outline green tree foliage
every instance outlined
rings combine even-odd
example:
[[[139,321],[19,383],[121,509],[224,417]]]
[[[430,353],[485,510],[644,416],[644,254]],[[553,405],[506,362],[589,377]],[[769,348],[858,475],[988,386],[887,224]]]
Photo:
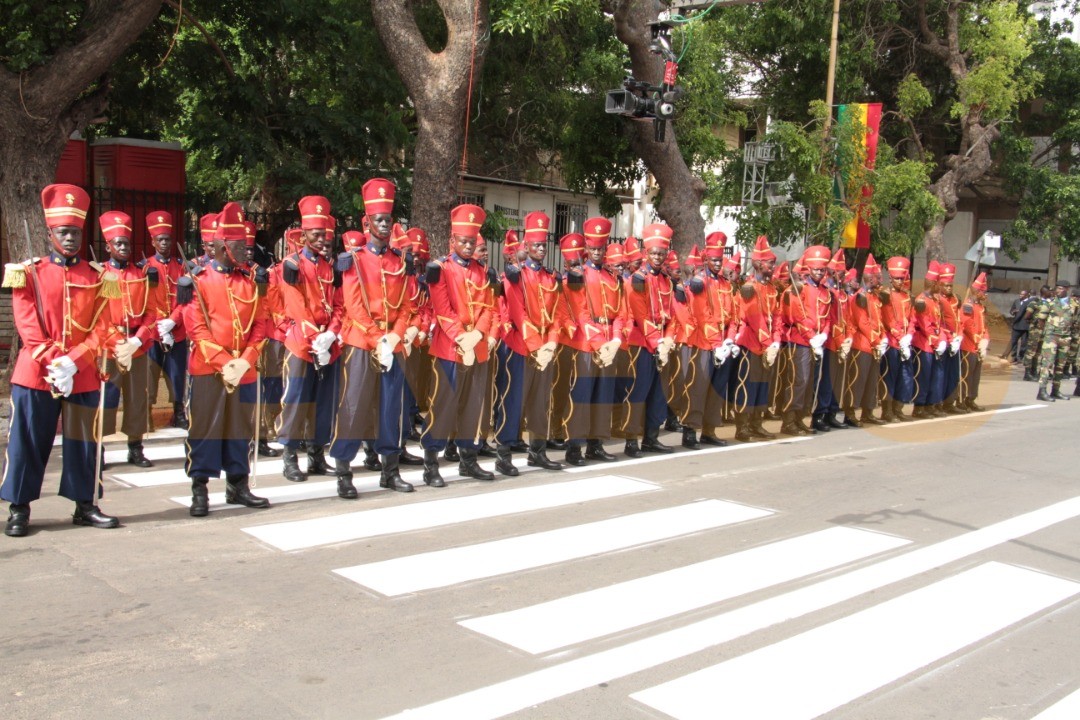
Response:
[[[1029,63],[1043,76],[1038,98],[1020,123],[1009,126],[1003,134],[1001,171],[1007,189],[1019,199],[1017,218],[1005,235],[1006,251],[1015,257],[1030,245],[1046,238],[1053,238],[1059,257],[1080,261],[1080,156],[1080,47],[1066,35],[1072,27],[1042,21]]]
[[[358,216],[363,209],[358,189],[367,179],[379,175],[395,178],[402,189],[397,208],[404,216],[408,211],[408,185],[404,183],[413,117],[400,82],[385,57],[371,23],[368,3],[304,0],[230,0],[226,2],[184,2],[184,11],[200,22],[207,34],[186,20],[178,26],[175,8],[164,12],[158,23],[140,40],[136,54],[114,72],[114,104],[105,133],[179,141],[188,153],[188,187],[218,203],[233,198],[260,209],[274,211],[289,208],[302,194],[326,194],[340,214]]]

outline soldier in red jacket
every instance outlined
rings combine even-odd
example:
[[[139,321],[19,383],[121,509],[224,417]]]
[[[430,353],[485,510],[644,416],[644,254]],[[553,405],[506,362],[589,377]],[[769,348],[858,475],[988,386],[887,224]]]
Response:
[[[257,365],[266,336],[269,316],[255,279],[246,268],[246,245],[242,211],[238,203],[227,203],[220,214],[215,235],[213,260],[205,266],[194,268],[179,284],[178,300],[184,307],[184,322],[192,345],[189,365],[191,386],[188,411],[190,422],[185,470],[192,481],[192,502],[189,512],[194,518],[208,515],[208,481],[224,472],[226,479],[226,503],[256,508],[269,507],[268,501],[251,493],[249,483],[250,469],[249,446],[254,435]],[[257,278],[265,284],[265,272]]]
[[[372,442],[381,460],[380,487],[410,493],[414,487],[402,479],[399,470],[403,433],[405,375],[403,368],[406,346],[410,346],[418,331],[414,324],[415,309],[410,299],[408,280],[413,270],[400,249],[391,246],[394,227],[392,216],[396,187],[388,180],[377,178],[364,183],[362,193],[369,224],[368,242],[356,251],[349,250],[339,255],[336,267],[343,310],[341,325],[341,389],[330,454],[334,458],[340,498],[357,498],[357,493],[352,481],[351,462],[359,452],[362,442]]]
[[[420,440],[425,452],[424,482],[435,487],[445,486],[438,465],[439,454],[452,439],[459,452],[459,471],[462,475],[482,480],[494,480],[493,474],[479,467],[477,459],[488,378],[489,345],[488,340],[496,320],[487,273],[473,258],[480,230],[486,216],[483,208],[465,203],[451,210],[450,254],[427,265],[426,276],[434,318],[430,349],[434,367],[429,416]]]
[[[621,275],[613,273],[608,267],[615,263],[619,248],[608,244],[612,224],[606,218],[596,217],[587,219],[584,226],[587,260],[580,266],[567,271],[564,289],[572,332],[567,340],[574,363],[570,393],[570,409],[567,424],[569,438],[565,458],[569,465],[583,466],[588,458],[611,463],[616,458],[605,450],[602,443],[611,437],[612,411],[615,396],[616,368],[615,363],[619,350],[624,346],[628,332],[626,304]],[[605,266],[606,250],[615,247],[608,258],[612,262]]]
[[[58,421],[62,423],[62,468],[59,494],[76,502],[73,524],[105,528],[118,527],[118,519],[103,513],[95,503],[96,465],[96,412],[99,401],[99,374],[103,339],[101,315],[109,296],[115,296],[115,278],[104,274],[79,257],[90,198],[84,190],[73,185],[57,184],[46,187],[40,196],[53,250],[48,256],[6,265],[3,286],[12,289],[12,315],[22,343],[11,380],[11,414],[0,499],[11,503],[4,533],[17,538],[28,533],[31,502],[39,498],[47,460],[54,443]]]
[[[269,445],[268,438],[276,438],[277,419],[281,413],[284,390],[283,377],[285,354],[285,338],[289,325],[282,297],[282,263],[276,262],[267,269],[268,282],[264,302],[268,315],[267,337],[261,355],[262,406],[260,412],[262,426],[257,451],[263,457],[279,457],[282,451]],[[300,252],[301,229],[292,227],[284,233],[286,255]]]
[[[936,261],[931,261],[925,276],[926,288],[913,302],[914,313],[914,331],[912,344],[917,353],[914,359],[914,376],[916,393],[914,397],[915,408],[912,417],[921,418],[944,416],[944,412],[937,409],[937,405],[944,399],[945,368],[941,361],[948,350],[951,339],[942,322],[942,309],[937,296],[939,290],[940,264]]]
[[[631,347],[633,379],[629,395],[630,413],[625,429],[625,453],[631,457],[639,457],[642,452],[669,453],[674,450],[658,440],[659,431],[667,416],[667,404],[660,378],[660,369],[671,361],[674,350],[676,329],[674,299],[675,286],[663,268],[669,252],[672,233],[671,227],[661,224],[651,224],[644,229],[643,236],[647,260],[631,278],[631,288],[628,294],[628,304],[633,325],[628,338]],[[639,447],[638,437],[643,438]]]
[[[550,434],[552,388],[554,381],[554,361],[559,339],[558,305],[561,300],[562,281],[560,276],[544,265],[550,220],[544,212],[532,212],[525,216],[523,247],[527,256],[520,264],[508,263],[504,269],[503,294],[506,310],[506,329],[501,340],[509,352],[506,358],[506,388],[500,388],[497,399],[501,421],[496,437],[500,472],[510,462],[511,446],[521,435],[523,423],[529,431],[528,464],[546,469],[558,469],[562,465],[546,457],[546,442]]]
[[[153,465],[144,455],[142,440],[149,427],[149,360],[146,352],[158,341],[156,298],[160,275],[157,269],[131,261],[132,243],[132,219],[127,213],[109,210],[98,218],[110,257],[106,264],[107,268],[119,278],[120,297],[110,300],[104,311],[104,337],[109,360],[105,371],[111,377],[105,388],[105,415],[102,435],[110,435],[116,432],[117,409],[122,396],[124,410],[121,430],[128,438],[128,463],[145,468]]]
[[[172,427],[187,429],[185,405],[188,352],[187,334],[182,322],[182,310],[176,301],[177,283],[185,271],[182,260],[174,250],[174,228],[172,215],[162,209],[146,214],[146,227],[155,251],[146,261],[146,269],[156,269],[158,277],[154,303],[157,339],[146,351],[150,359],[150,405],[155,404],[160,377],[164,373],[173,408]]]
[[[307,474],[326,475],[331,473],[324,456],[324,446],[330,442],[338,396],[337,361],[342,349],[337,337],[342,328],[342,299],[338,289],[340,277],[332,262],[325,259],[331,208],[329,201],[323,196],[307,196],[298,201],[304,245],[303,249],[283,258],[281,293],[288,325],[285,338],[286,354],[284,364],[285,387],[281,413],[277,427],[278,441],[284,445],[284,476],[291,481],[304,481],[308,476],[299,469],[297,451],[303,443],[308,449]]]
[[[736,364],[733,353],[738,321],[731,284],[723,269],[726,234],[715,231],[706,237],[702,271],[687,283],[689,308],[694,319],[692,332],[687,343],[687,411],[681,421],[685,428],[683,432],[683,446],[692,448],[696,445],[725,446],[726,442],[715,437],[715,430],[722,425],[724,404],[727,399],[732,367]],[[700,431],[700,444],[697,436]]]
[[[882,321],[889,344],[882,361],[881,371],[884,387],[882,418],[885,422],[896,421],[905,422],[910,420],[903,412],[903,406],[914,398],[914,381],[912,371],[912,345],[914,329],[914,316],[912,302],[908,289],[910,262],[907,258],[898,256],[889,259],[886,264],[890,286],[879,291],[882,298]]]
[[[964,409],[956,407],[956,394],[960,378],[962,333],[961,328],[961,305],[960,300],[953,291],[953,282],[955,278],[956,266],[949,263],[943,263],[940,270],[938,299],[942,316],[942,327],[949,337],[949,347],[939,360],[944,376],[944,387],[940,407],[946,414],[964,414]]]
[[[862,283],[849,306],[849,319],[852,341],[849,363],[849,376],[842,403],[846,420],[857,426],[865,424],[879,425],[884,423],[872,415],[877,403],[880,378],[880,362],[888,347],[888,338],[881,320],[882,302],[878,294],[881,283],[881,268],[870,253],[863,268]],[[857,418],[855,412],[861,408],[861,418]]]
[[[990,341],[989,331],[985,316],[985,302],[988,285],[985,273],[980,273],[971,286],[968,298],[962,306],[960,319],[962,338],[960,347],[961,355],[961,367],[956,407],[960,412],[980,411],[984,409],[976,403],[980,386],[982,364],[986,356]]]

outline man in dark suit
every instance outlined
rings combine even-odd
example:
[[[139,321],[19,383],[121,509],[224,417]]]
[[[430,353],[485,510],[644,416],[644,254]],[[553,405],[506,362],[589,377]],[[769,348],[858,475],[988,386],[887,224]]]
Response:
[[[1021,290],[1018,298],[1012,303],[1009,314],[1012,330],[1009,344],[1006,351],[1001,356],[1002,360],[1013,354],[1013,362],[1020,362],[1024,354],[1028,333],[1030,320],[1025,315],[1025,311],[1031,299],[1029,290]]]

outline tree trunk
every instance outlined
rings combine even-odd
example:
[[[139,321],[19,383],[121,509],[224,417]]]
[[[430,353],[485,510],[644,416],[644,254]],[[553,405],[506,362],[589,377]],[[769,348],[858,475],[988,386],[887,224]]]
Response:
[[[418,116],[418,132],[414,157],[411,226],[422,228],[429,234],[433,255],[445,254],[450,232],[449,211],[457,204],[460,164],[465,147],[466,116],[470,81],[479,80],[489,39],[489,0],[437,0],[448,27],[447,45],[439,52],[432,52],[420,32],[408,0],[384,0],[374,10],[375,25],[392,63],[406,87]]]
[[[693,244],[703,242],[705,223],[701,213],[701,205],[706,189],[705,183],[691,171],[680,153],[676,136],[677,120],[666,129],[665,142],[655,142],[653,123],[644,121],[627,121],[627,130],[632,148],[655,178],[661,190],[661,199],[656,211],[659,215],[674,231],[673,248],[684,257]],[[628,47],[634,78],[659,86],[663,78],[664,60],[649,51],[650,33],[647,23],[657,21],[660,5],[654,0],[605,0],[603,6],[605,11],[612,13],[617,37]]]
[[[79,25],[78,42],[61,48],[45,63],[18,75],[0,67],[0,211],[3,221],[3,240],[13,261],[48,252],[49,246],[40,205],[40,191],[54,180],[57,165],[70,135],[84,128],[107,109],[108,82],[103,76],[157,15],[162,0],[88,0]],[[30,227],[31,239],[27,244],[23,222]]]

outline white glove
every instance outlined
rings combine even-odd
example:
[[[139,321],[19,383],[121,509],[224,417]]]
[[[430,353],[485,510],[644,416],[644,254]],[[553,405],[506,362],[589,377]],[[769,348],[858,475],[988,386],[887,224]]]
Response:
[[[985,359],[987,354],[990,341],[989,338],[984,338],[978,342],[978,349],[979,355],[981,359]]]
[[[900,347],[900,351],[902,360],[909,360],[912,354],[912,350],[910,344],[909,345]]]
[[[419,328],[413,326],[411,326],[406,329],[404,336],[403,341],[406,345],[412,345],[420,333]]]
[[[62,356],[57,358],[50,363],[48,371],[45,377],[46,382],[52,386],[60,394],[65,397],[69,397],[73,389],[73,378],[77,371],[75,363],[67,356]]]
[[[840,351],[840,355],[842,359],[846,359],[849,355],[852,347],[853,342],[852,338],[846,338],[841,344]]]
[[[621,340],[617,338],[603,343],[597,351],[600,367],[609,367],[614,361],[617,352],[621,345]]]
[[[733,344],[730,349],[732,358],[737,358],[743,350],[740,346]]]
[[[774,342],[765,349],[765,365],[770,366],[774,364],[777,358],[780,348],[780,342]]]
[[[487,342],[489,355],[494,352],[498,344],[499,340],[493,336],[489,336]]]
[[[823,346],[828,337],[826,333],[820,333],[810,338],[809,345],[816,350],[820,350]],[[820,355],[820,352],[814,354]]]
[[[879,356],[884,355],[887,350],[889,346],[888,337],[884,337],[879,343],[877,347],[877,352]]]
[[[660,367],[665,367],[668,361],[669,361],[671,352],[674,347],[674,341],[669,338],[662,338],[659,342],[657,347],[658,363]]]
[[[159,335],[163,336],[171,333],[176,326],[176,322],[169,318],[158,320],[156,324]]]
[[[940,356],[944,353],[946,349],[948,344],[945,340],[941,340],[938,344],[935,350],[936,355]]]
[[[161,334],[160,342],[168,349],[173,347],[175,343],[174,336],[170,331],[165,333]]]
[[[315,362],[317,366],[323,367],[328,365],[330,361],[330,352],[328,351],[321,352],[315,353]]]
[[[962,340],[962,336],[957,336],[952,339],[950,346],[950,354],[954,355],[958,353],[959,351]]]
[[[417,336],[417,340],[420,344],[424,343],[428,336],[428,334],[423,331],[420,331]]]
[[[400,339],[395,333],[389,333],[381,338],[378,344],[378,361],[384,371],[390,370],[394,361],[394,350],[400,341]]]
[[[312,350],[313,354],[318,354],[327,353],[331,347],[337,340],[337,335],[331,331],[325,331],[316,336],[312,341]]]
[[[732,351],[732,346],[730,346],[725,343],[713,350],[714,358],[714,364],[719,367],[725,362],[726,362],[731,355]]]
[[[483,338],[483,334],[478,330],[473,330],[459,334],[456,340],[457,345],[465,352],[474,352],[475,347]]]
[[[906,334],[899,339],[899,348],[905,348],[910,349],[913,339],[911,334]]]
[[[116,345],[114,349],[115,359],[118,367],[125,372],[130,370],[132,359],[134,355],[142,345],[142,341],[136,337],[130,337]]]
[[[241,358],[237,358],[228,361],[223,367],[221,372],[223,381],[227,387],[234,388],[241,383],[245,374],[250,370],[251,366],[249,362]]]
[[[544,371],[552,361],[557,347],[556,343],[550,342],[544,344],[533,353],[533,357],[537,364],[539,370]]]

